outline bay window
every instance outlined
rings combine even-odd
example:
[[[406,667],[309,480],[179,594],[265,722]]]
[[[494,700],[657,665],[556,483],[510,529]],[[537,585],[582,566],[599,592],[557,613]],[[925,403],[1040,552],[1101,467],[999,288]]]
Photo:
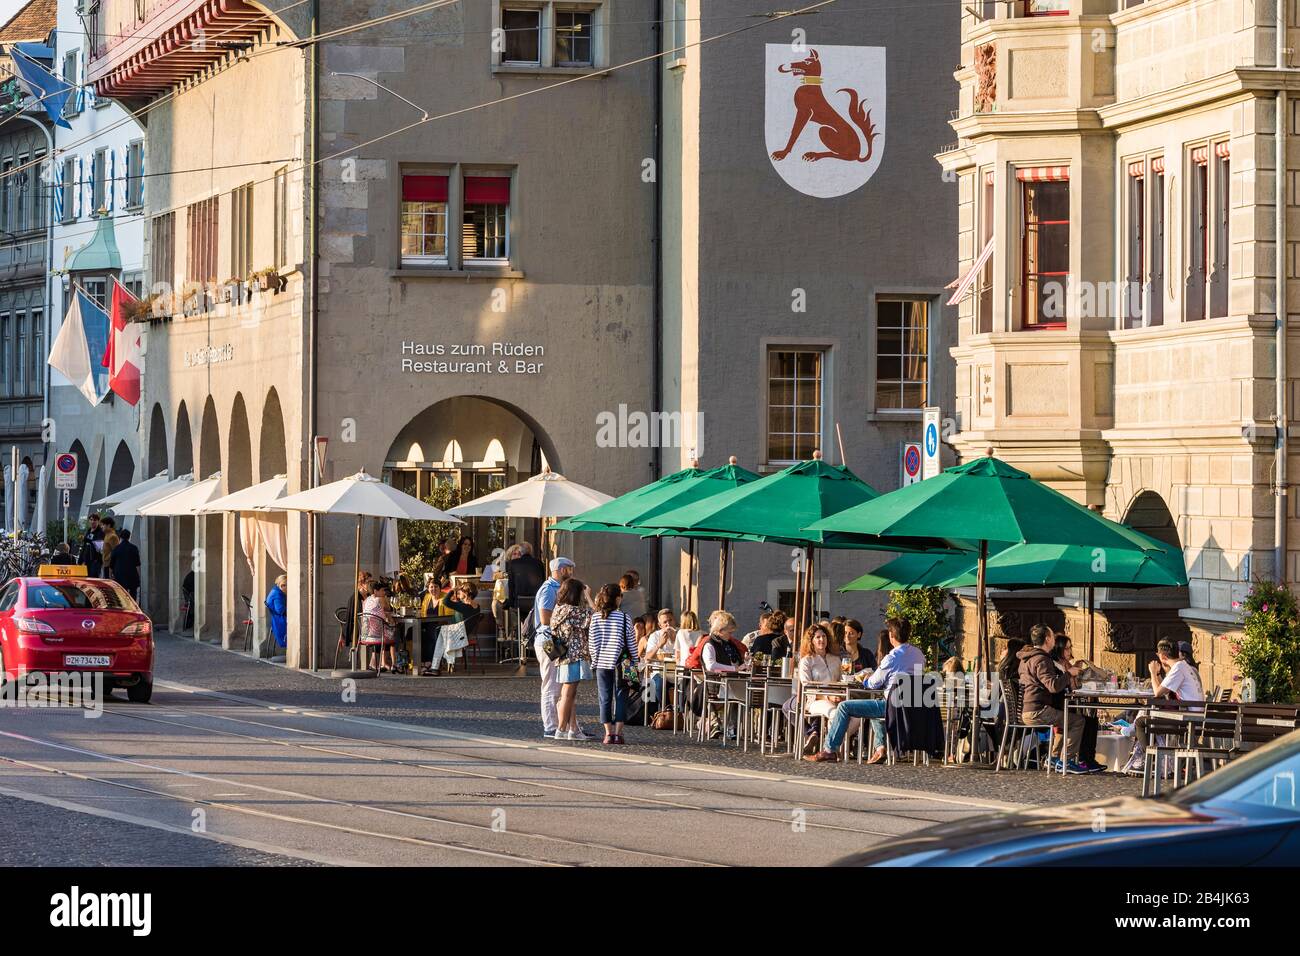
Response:
[[[1068,167],[1019,168],[1016,175],[1021,187],[1022,233],[1020,295],[1023,328],[1064,328],[1066,320],[1066,297],[1068,289],[1070,251],[1069,188]]]

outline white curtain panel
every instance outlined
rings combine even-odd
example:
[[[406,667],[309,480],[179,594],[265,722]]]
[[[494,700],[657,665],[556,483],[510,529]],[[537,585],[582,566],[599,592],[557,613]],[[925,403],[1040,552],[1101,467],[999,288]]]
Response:
[[[248,517],[248,522],[255,530],[256,535],[260,538],[271,560],[283,570],[288,571],[287,538],[287,529],[288,515],[284,513],[268,513]]]

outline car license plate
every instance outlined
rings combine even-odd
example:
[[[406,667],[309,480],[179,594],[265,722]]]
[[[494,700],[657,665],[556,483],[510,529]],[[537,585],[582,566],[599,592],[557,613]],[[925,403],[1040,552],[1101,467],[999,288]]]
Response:
[[[74,667],[107,667],[111,665],[112,659],[110,655],[65,655],[64,662],[65,666]]]

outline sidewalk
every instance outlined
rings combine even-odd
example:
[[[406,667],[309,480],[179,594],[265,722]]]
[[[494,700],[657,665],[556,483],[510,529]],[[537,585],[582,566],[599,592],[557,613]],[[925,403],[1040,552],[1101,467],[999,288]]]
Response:
[[[356,681],[356,702],[344,703],[340,682],[260,661],[189,640],[160,636],[157,640],[157,679],[288,706],[317,708],[345,714],[532,743],[542,742],[536,677],[426,679],[384,676]],[[745,754],[737,747],[722,748],[718,742],[694,743],[682,734],[628,726],[626,753],[640,757],[928,792],[1022,804],[1066,803],[1139,793],[1140,780],[1109,774],[1064,777],[1035,771],[1003,772],[900,764],[893,767],[846,764],[814,764],[791,758]],[[597,723],[594,687],[584,685],[579,700],[579,720],[594,733]],[[576,748],[606,749],[598,742],[570,744]]]

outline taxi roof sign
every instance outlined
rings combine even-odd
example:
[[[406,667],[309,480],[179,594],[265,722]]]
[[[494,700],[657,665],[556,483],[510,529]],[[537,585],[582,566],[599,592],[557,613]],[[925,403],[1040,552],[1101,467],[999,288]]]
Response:
[[[37,576],[42,577],[88,577],[88,567],[83,565],[61,565],[45,564],[38,567]]]

